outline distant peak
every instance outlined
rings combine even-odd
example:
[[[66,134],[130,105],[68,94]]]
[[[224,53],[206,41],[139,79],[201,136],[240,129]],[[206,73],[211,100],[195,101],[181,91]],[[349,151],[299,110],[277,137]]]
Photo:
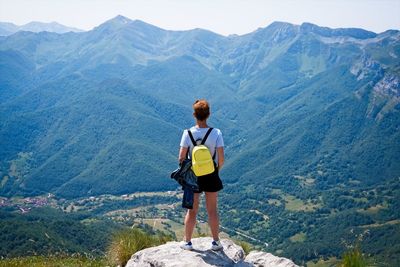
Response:
[[[140,20],[132,20],[124,16],[120,15],[117,16],[107,21],[100,25],[111,25],[114,27],[123,27],[127,25],[141,27],[149,27],[149,26],[157,28],[155,26]]]
[[[153,25],[140,20],[132,20],[128,18],[121,15],[119,15],[101,24],[93,29],[95,31],[99,31],[114,32],[122,30],[128,30],[128,31],[133,29],[148,34],[151,32],[158,31],[162,31],[164,30]]]
[[[132,20],[126,17],[121,15],[117,15],[117,16],[107,21],[108,22],[116,22],[120,23],[125,24],[132,22]]]
[[[287,22],[274,21],[274,22],[264,28],[259,28],[255,31],[248,35],[252,36],[257,39],[262,40],[266,38],[272,38],[274,42],[279,42],[287,39],[293,37],[296,33],[297,35],[298,29],[297,31],[298,26]]]
[[[73,32],[81,32],[83,31],[77,28],[66,26],[57,22],[53,21],[54,22],[48,22],[32,21],[28,23],[20,26],[16,26],[16,28],[13,32],[20,31],[41,32],[47,31],[48,32],[60,33]]]
[[[273,22],[268,26],[292,26],[294,25],[288,22],[279,21],[275,21]]]
[[[119,15],[106,21],[94,28],[98,30],[102,29],[106,29],[110,30],[113,29],[117,29],[123,27],[132,23],[133,21],[130,19],[121,15]]]
[[[270,31],[282,30],[293,29],[297,27],[298,27],[298,25],[290,24],[292,23],[278,21],[274,21],[266,27],[264,28],[259,28],[255,31],[257,32]]]

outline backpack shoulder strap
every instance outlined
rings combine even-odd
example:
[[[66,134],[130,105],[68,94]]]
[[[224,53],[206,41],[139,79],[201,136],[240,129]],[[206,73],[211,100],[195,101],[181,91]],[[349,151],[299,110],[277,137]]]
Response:
[[[190,130],[188,128],[187,131],[193,145],[194,146],[196,146],[197,145],[195,140],[194,139],[194,138]]]
[[[204,145],[209,135],[213,129],[214,128],[209,128],[209,129],[206,133],[203,139],[202,140],[201,145]]]

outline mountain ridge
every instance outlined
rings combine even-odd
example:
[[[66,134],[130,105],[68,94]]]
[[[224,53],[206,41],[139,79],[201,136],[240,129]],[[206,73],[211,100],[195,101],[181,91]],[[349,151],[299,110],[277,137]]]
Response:
[[[349,34],[353,36],[358,36],[362,38],[370,38],[388,31],[398,32],[400,30],[393,29],[389,29],[381,33],[377,33],[360,28],[334,28],[323,26],[319,26],[309,22],[304,22],[301,24],[296,24],[280,21],[275,21],[265,27],[261,27],[251,32],[239,35],[235,34],[231,34],[231,36],[243,36],[255,32],[260,29],[264,29],[271,26],[282,25],[293,26],[307,32],[313,32],[325,34],[330,33],[339,36],[345,36]],[[32,32],[45,31],[41,28],[51,27],[52,26],[60,28],[59,31],[51,30],[51,31],[59,33],[64,33],[68,31],[77,32],[82,32],[83,30],[71,27],[65,26],[55,21],[46,23],[47,22],[33,21],[20,26],[19,26],[9,22],[0,22],[0,30],[14,33],[20,29],[27,31],[34,31]],[[109,24],[117,25],[121,26],[129,24],[139,25],[143,26],[156,28],[160,30],[172,32],[179,32],[201,30],[213,33],[220,36],[228,37],[211,31],[206,29],[196,28],[185,30],[167,30],[138,19],[133,20],[123,15],[117,15],[94,27],[91,31],[102,26]]]

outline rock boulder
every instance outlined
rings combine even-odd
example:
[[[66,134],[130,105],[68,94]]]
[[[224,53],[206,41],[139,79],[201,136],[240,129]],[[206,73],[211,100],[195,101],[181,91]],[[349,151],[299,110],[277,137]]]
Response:
[[[297,266],[291,260],[275,256],[269,253],[257,251],[252,251],[246,257],[242,248],[229,239],[222,239],[221,242],[224,248],[222,251],[214,251],[210,250],[212,239],[209,237],[198,238],[192,239],[194,250],[190,251],[181,249],[178,242],[171,242],[155,247],[148,248],[135,253],[127,263],[126,267],[198,267],[217,266],[226,267],[230,266],[237,267],[265,267],[269,266],[274,267],[293,267]]]

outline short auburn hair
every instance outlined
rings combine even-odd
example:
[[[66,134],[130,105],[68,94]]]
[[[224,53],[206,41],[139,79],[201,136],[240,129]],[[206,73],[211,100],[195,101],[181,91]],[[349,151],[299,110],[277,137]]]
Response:
[[[206,100],[202,99],[200,100],[196,100],[193,105],[194,115],[196,119],[201,121],[205,120],[209,117],[210,113],[210,108],[209,104]]]

